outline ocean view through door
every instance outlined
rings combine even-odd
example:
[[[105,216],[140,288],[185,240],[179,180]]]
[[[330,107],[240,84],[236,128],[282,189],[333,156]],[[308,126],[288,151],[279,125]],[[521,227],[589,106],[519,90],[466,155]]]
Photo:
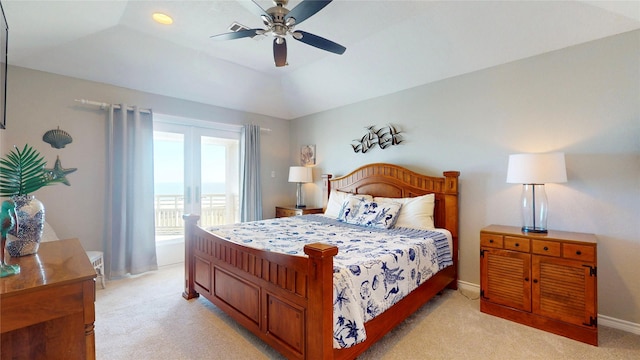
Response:
[[[198,126],[160,122],[154,122],[154,197],[156,246],[159,266],[177,263],[184,261],[184,226],[182,215],[186,213],[197,214],[201,216],[199,224],[205,226],[217,225],[237,222],[239,218],[239,132],[206,128]]]

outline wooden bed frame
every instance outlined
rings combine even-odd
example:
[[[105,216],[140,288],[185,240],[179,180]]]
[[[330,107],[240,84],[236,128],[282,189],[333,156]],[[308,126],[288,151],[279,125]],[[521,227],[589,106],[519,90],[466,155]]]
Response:
[[[444,177],[433,177],[418,174],[397,165],[377,163],[361,167],[347,175],[331,180],[331,175],[325,175],[323,191],[327,198],[331,188],[347,192],[388,197],[413,197],[431,193],[435,194],[434,220],[436,227],[449,229],[453,238],[453,264],[437,273],[391,308],[365,324],[367,341],[345,349],[333,349],[333,258],[340,250],[336,247],[320,243],[307,244],[304,249],[308,257],[293,256],[259,250],[229,242],[204,230],[197,225],[198,215],[185,215],[185,244],[186,250],[184,299],[191,299],[202,295],[264,341],[289,359],[354,359],[438,293],[447,288],[457,289],[458,239],[458,171],[443,172]]]

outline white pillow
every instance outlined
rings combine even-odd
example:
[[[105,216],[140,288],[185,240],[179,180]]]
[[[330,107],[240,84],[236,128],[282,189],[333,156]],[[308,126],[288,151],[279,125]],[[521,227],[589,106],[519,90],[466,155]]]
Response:
[[[332,218],[338,218],[339,213],[345,200],[350,196],[355,196],[367,201],[373,201],[373,197],[369,195],[357,195],[349,193],[336,190],[331,190],[331,191],[325,212],[324,214]]]
[[[387,201],[393,201],[403,204],[394,227],[400,227],[423,230],[431,230],[435,228],[433,218],[435,202],[435,194],[428,194],[423,196],[408,198],[391,198],[375,197],[374,201],[378,202]]]

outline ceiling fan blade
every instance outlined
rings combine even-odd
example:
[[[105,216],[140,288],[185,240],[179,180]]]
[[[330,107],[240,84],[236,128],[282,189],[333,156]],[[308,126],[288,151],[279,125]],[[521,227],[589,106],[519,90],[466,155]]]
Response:
[[[215,40],[229,40],[248,37],[253,37],[257,35],[257,31],[265,31],[262,29],[250,29],[246,30],[241,30],[236,32],[224,33],[225,34],[214,35],[209,38],[211,38]]]
[[[338,54],[342,54],[346,51],[345,47],[332,41],[310,33],[298,30],[293,33],[294,39],[323,50]]]
[[[255,6],[252,6],[250,7],[253,13],[259,16],[263,16],[263,15],[268,17],[271,18],[271,16],[254,0],[252,0],[252,1]],[[247,7],[249,7],[249,4],[247,4]]]
[[[275,38],[273,42],[273,46],[274,58],[276,67],[281,67],[286,65],[287,53],[287,48],[286,41],[283,37],[282,39],[282,43],[278,45],[278,38]]]
[[[299,24],[301,23],[322,9],[327,5],[333,1],[331,0],[304,0],[291,10],[285,17],[285,21],[291,18],[295,18],[295,24]]]

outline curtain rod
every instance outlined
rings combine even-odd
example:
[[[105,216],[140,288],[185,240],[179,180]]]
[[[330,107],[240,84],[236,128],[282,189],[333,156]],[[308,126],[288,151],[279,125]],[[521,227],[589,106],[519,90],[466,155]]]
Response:
[[[100,107],[103,110],[112,105],[107,103],[83,99],[74,99],[75,102],[79,102],[82,104],[92,105]],[[270,132],[273,131],[269,128],[267,128],[261,127],[260,130],[264,132]],[[140,109],[140,112],[145,113],[151,113],[151,109]],[[114,108],[115,107],[119,109],[121,105],[114,104]],[[133,108],[129,106],[128,110],[133,110]]]
[[[101,107],[99,108],[103,110],[112,105],[107,103],[83,99],[74,99],[75,102],[79,102],[83,104],[91,105]],[[138,110],[142,113],[151,113],[151,109],[146,109],[142,108]],[[114,107],[118,109],[120,108],[120,105],[114,104],[113,105]],[[133,107],[128,106],[127,110],[133,110]]]

